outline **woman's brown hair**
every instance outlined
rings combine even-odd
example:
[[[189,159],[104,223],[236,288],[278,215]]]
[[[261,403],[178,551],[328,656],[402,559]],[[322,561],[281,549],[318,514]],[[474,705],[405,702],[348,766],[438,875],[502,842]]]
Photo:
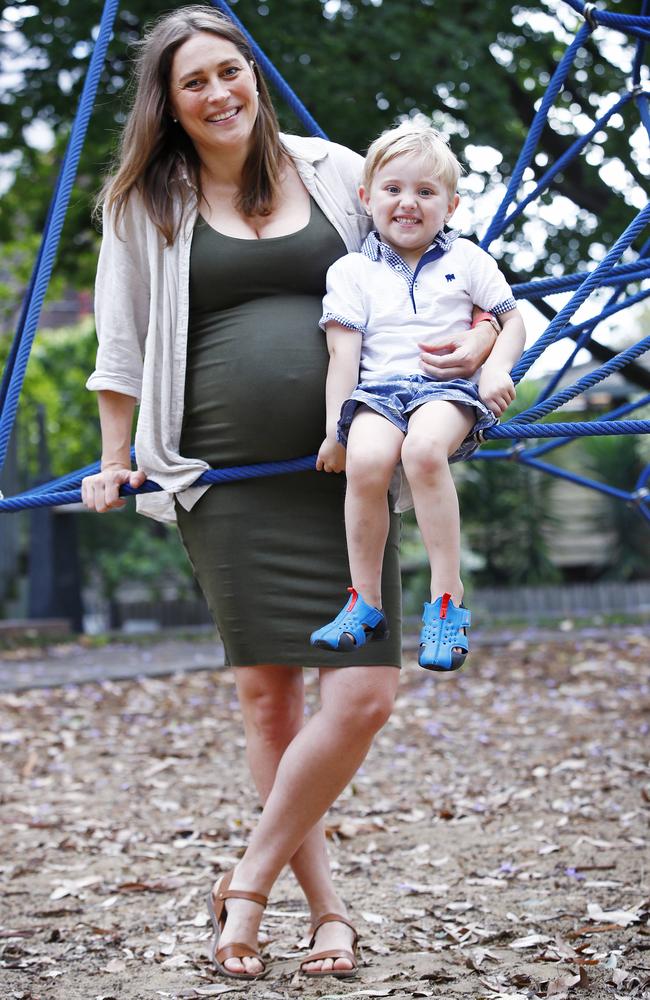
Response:
[[[124,212],[130,194],[135,187],[142,197],[146,210],[169,246],[174,241],[185,209],[190,199],[201,198],[200,162],[194,146],[180,125],[174,122],[169,110],[169,87],[172,62],[177,49],[196,33],[212,33],[232,43],[247,63],[253,63],[253,55],[245,36],[230,19],[210,6],[188,6],[161,17],[143,37],[135,68],[135,98],[122,135],[116,172],[105,184],[98,202],[115,213],[116,224]],[[244,164],[237,207],[247,216],[268,215],[273,209],[284,153],[279,139],[277,119],[265,81],[255,66],[259,98],[259,108],[254,127],[252,148]]]

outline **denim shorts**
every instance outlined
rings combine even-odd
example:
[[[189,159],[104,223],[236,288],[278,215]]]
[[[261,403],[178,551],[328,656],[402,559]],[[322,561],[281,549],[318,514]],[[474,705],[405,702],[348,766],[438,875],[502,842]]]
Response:
[[[476,385],[469,380],[461,379],[439,381],[422,374],[416,374],[384,382],[368,382],[360,384],[343,404],[337,430],[337,439],[346,446],[350,426],[357,409],[364,404],[387,419],[406,435],[408,431],[408,420],[411,414],[423,404],[433,401],[448,401],[472,407],[475,415],[475,422],[469,434],[450,458],[450,462],[465,460],[473,454],[482,442],[484,432],[499,421],[480,399]]]

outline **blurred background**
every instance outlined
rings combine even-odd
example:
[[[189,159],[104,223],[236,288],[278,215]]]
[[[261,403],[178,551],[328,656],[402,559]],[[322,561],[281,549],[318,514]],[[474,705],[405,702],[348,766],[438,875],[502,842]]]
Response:
[[[481,4],[435,0],[237,0],[231,6],[330,137],[362,152],[376,135],[401,117],[424,113],[445,133],[468,171],[454,223],[467,236],[481,237],[500,200],[549,78],[582,20],[564,2],[484,0]],[[465,582],[479,622],[558,621],[580,617],[603,622],[650,616],[650,523],[620,501],[507,461],[478,460],[456,468],[463,521]],[[56,266],[27,372],[16,426],[0,484],[5,497],[96,460],[100,449],[95,396],[83,388],[96,352],[91,298],[99,237],[92,205],[111,163],[128,104],[130,63],[144,24],[169,7],[149,0],[125,0],[119,13],[66,222]],[[25,619],[46,628],[96,633],[208,626],[209,619],[175,530],[136,515],[132,504],[124,511],[100,518],[74,506],[0,515],[0,614],[6,633]],[[0,362],[6,359],[101,14],[99,0],[0,1],[0,245]],[[512,282],[593,268],[646,200],[648,136],[631,101],[587,147],[491,249]],[[600,27],[581,51],[540,140],[533,165],[523,177],[524,192],[628,86],[635,50],[624,35]],[[650,459],[649,438],[594,436],[555,450],[555,464],[629,491]],[[650,392],[650,363],[646,356],[561,410],[557,419],[589,418]],[[568,383],[599,364],[598,347],[618,350],[646,336],[650,311],[642,304],[595,328],[596,352],[581,352]],[[412,516],[405,515],[403,533],[405,611],[416,615],[427,592],[428,566]],[[562,363],[569,349],[560,345],[543,356],[520,387],[514,412],[532,404],[544,374]],[[537,307],[521,304],[532,343],[553,312],[544,300]],[[639,14],[638,0],[609,0],[610,11]],[[277,103],[284,130],[303,131],[281,104]],[[577,319],[599,312],[598,293],[584,305]],[[569,296],[556,294],[547,300],[557,311]]]

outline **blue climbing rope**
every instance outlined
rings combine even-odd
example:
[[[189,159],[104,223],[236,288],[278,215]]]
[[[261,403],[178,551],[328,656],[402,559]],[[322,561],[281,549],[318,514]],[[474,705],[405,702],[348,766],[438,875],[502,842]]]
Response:
[[[650,420],[621,419],[650,403],[650,395],[619,407],[597,420],[546,423],[540,420],[614,372],[619,371],[650,348],[650,337],[616,355],[610,361],[563,389],[555,391],[582,347],[588,348],[593,329],[601,320],[649,297],[650,288],[627,293],[629,286],[650,277],[650,239],[633,261],[621,260],[650,221],[650,205],[645,206],[593,270],[512,285],[516,298],[534,302],[552,294],[574,293],[512,372],[517,383],[550,345],[571,337],[575,342],[569,359],[551,377],[533,406],[487,432],[487,439],[510,441],[508,449],[487,449],[476,454],[478,459],[506,458],[635,504],[644,517],[650,520],[649,493],[650,465],[640,475],[634,491],[621,491],[540,461],[541,455],[585,435],[650,434]],[[480,245],[487,249],[587,146],[621,109],[634,102],[641,122],[650,137],[650,114],[647,91],[641,80],[645,42],[650,36],[650,0],[643,0],[640,15],[625,15],[602,10],[580,0],[563,0],[585,20],[557,66],[536,114],[500,205]],[[47,216],[43,236],[0,388],[0,470],[4,463],[29,356],[51,272],[97,87],[118,7],[118,0],[107,0],[70,137]],[[525,174],[530,166],[553,103],[565,84],[578,51],[597,28],[616,29],[637,40],[629,90],[620,95],[541,177],[519,202],[515,201]],[[0,499],[0,512],[80,501],[80,479],[99,470],[97,462],[12,498]],[[309,134],[326,137],[312,116],[224,0],[212,0],[212,4],[233,20],[247,38],[263,73]],[[196,481],[197,485],[314,469],[316,455],[289,461],[208,471]],[[596,288],[613,288],[610,299],[597,315],[571,324],[570,319]],[[139,491],[124,487],[123,494],[158,492],[162,488],[148,480]],[[531,446],[533,439],[544,443]]]
[[[12,364],[0,413],[0,470],[4,465],[30,352],[36,332],[44,299],[51,275],[72,189],[106,54],[120,0],[106,0],[97,37],[84,83],[77,113],[66,150],[32,282],[30,284],[30,294],[23,310],[24,323],[17,339],[17,347],[11,352]]]

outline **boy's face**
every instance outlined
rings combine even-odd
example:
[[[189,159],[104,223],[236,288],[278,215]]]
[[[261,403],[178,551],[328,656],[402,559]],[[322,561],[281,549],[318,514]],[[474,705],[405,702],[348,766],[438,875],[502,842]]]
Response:
[[[431,167],[424,158],[405,153],[392,159],[377,170],[372,179],[369,190],[360,187],[360,197],[372,215],[373,223],[383,241],[395,249],[409,265],[415,264],[431,244],[436,235],[451,217],[459,202],[458,195],[450,192],[440,180],[433,175]]]

